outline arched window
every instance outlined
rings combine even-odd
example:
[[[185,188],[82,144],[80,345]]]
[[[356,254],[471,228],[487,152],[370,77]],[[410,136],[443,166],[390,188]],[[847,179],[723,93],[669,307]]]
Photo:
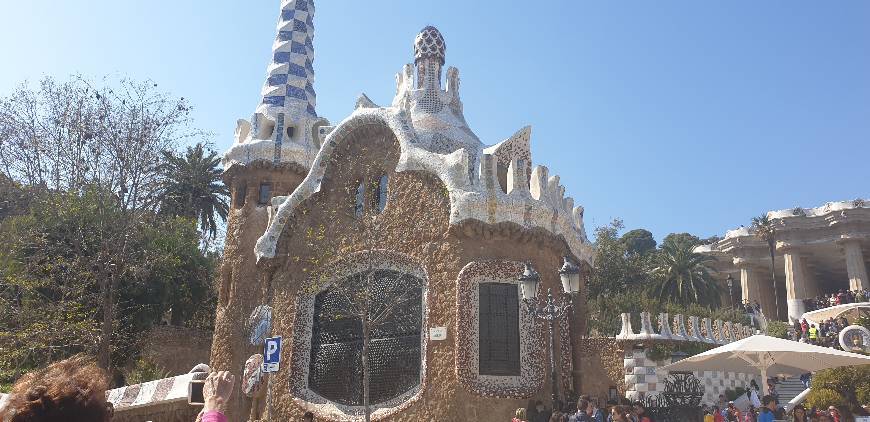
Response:
[[[377,186],[376,196],[374,199],[377,212],[380,213],[385,209],[387,203],[388,183],[389,177],[385,174],[380,177],[378,181]]]
[[[365,188],[364,183],[360,182],[357,188],[355,200],[354,213],[357,218],[362,217],[365,211]]]
[[[373,321],[370,326],[371,334],[368,360],[370,369],[370,404],[383,403],[400,396],[421,383],[421,372],[422,280],[414,276],[390,270],[375,270],[354,275],[337,282],[334,287],[315,296],[308,382],[310,389],[326,399],[345,405],[358,406],[363,404],[362,348],[363,340],[361,306],[356,301],[361,297],[370,296],[368,311],[370,322],[380,315],[387,315],[379,322]]]

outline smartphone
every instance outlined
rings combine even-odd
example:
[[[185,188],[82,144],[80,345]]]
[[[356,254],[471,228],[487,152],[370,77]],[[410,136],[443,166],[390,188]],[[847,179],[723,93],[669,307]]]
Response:
[[[204,405],[204,396],[203,392],[204,384],[205,380],[190,380],[188,387],[188,401],[189,405]]]

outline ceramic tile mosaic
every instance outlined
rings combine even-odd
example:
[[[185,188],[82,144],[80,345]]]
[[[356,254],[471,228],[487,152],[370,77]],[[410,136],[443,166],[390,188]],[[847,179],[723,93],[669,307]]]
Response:
[[[329,126],[327,122],[286,101],[281,109],[278,99],[266,101],[250,122],[239,120],[236,132],[236,141],[224,158],[225,167],[262,160],[297,163],[310,170],[303,181],[282,203],[254,249],[259,259],[275,257],[277,241],[288,218],[299,203],[318,191],[328,169],[327,164],[337,145],[351,140],[355,129],[370,124],[382,125],[393,131],[399,141],[400,157],[396,171],[424,171],[439,177],[449,191],[451,225],[473,218],[488,223],[512,222],[527,228],[540,228],[564,238],[575,258],[591,264],[594,257],[593,249],[587,238],[583,221],[583,207],[575,206],[573,198],[567,197],[558,176],[551,175],[545,166],[533,166],[529,147],[530,127],[525,127],[506,140],[487,148],[467,125],[459,95],[460,77],[457,68],[448,67],[446,87],[442,87],[440,71],[446,55],[446,44],[436,28],[426,27],[415,42],[415,66],[407,65],[396,76],[396,94],[391,106],[379,107],[362,95],[354,112],[330,131],[315,130],[316,127]],[[311,87],[313,76],[309,71],[310,60],[306,59],[304,68],[282,64],[285,59],[302,67],[302,56],[313,56],[313,52],[298,46],[310,37],[313,28],[307,23],[314,7],[309,0],[297,0],[284,2],[284,9],[307,16],[304,24],[282,15],[276,52],[280,65],[271,65],[266,87],[280,86],[280,97],[294,99],[306,93],[289,88],[302,85],[293,81],[305,79],[305,87]],[[497,174],[500,166],[507,169],[511,177],[506,193],[499,184]],[[288,138],[283,127],[293,127],[300,132]],[[307,98],[313,110],[313,87]],[[302,12],[298,9],[300,4],[308,4]],[[296,35],[280,34],[288,30]]]
[[[665,390],[665,383],[668,377],[666,371],[660,370],[664,365],[671,364],[670,360],[664,361],[655,361],[648,358],[646,349],[635,349],[626,351],[626,357],[624,361],[626,391],[624,396],[631,400],[641,400],[648,396],[662,394]],[[759,383],[759,376],[741,373],[716,371],[697,371],[693,373],[700,381],[705,390],[702,403],[715,403],[718,399],[719,394],[724,394],[726,389],[733,390],[738,387],[747,388],[754,377]]]

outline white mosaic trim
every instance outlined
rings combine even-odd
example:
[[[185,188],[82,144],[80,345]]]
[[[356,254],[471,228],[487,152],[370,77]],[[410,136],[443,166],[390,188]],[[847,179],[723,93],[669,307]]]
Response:
[[[430,152],[415,146],[417,135],[406,120],[407,116],[403,111],[388,107],[384,108],[360,108],[336,127],[327,137],[323,146],[314,159],[311,169],[302,182],[278,208],[276,215],[263,235],[258,239],[255,249],[258,258],[270,258],[275,256],[278,240],[287,221],[298,205],[320,190],[330,157],[339,143],[345,141],[355,128],[369,124],[383,124],[397,136],[401,152],[396,171],[416,170],[428,172],[439,177],[448,189],[451,204],[450,223],[455,224],[470,218],[491,224],[511,222],[527,228],[539,228],[563,237],[576,258],[592,264],[594,257],[594,250],[586,238],[583,222],[583,207],[575,207],[573,199],[564,197],[565,188],[559,184],[559,176],[549,176],[547,167],[537,166],[532,170],[530,185],[524,184],[526,164],[516,160],[512,161],[509,170],[509,193],[504,193],[498,184],[496,158],[486,153],[480,158],[480,168],[469,168],[472,157],[466,149],[460,149],[447,155]],[[513,184],[510,180],[520,181]]]
[[[335,262],[329,266],[330,280],[335,281],[340,280],[363,271],[376,270],[392,270],[417,277],[423,281],[422,292],[421,353],[420,383],[401,395],[384,403],[375,403],[371,404],[373,418],[382,418],[404,410],[419,399],[426,383],[428,316],[428,276],[424,268],[413,257],[381,249],[369,252],[357,252]],[[318,292],[302,292],[296,299],[296,310],[293,331],[293,346],[290,359],[292,370],[290,377],[290,392],[297,405],[316,414],[317,418],[340,421],[348,421],[357,420],[364,412],[364,406],[350,406],[337,403],[323,397],[308,387],[308,376],[310,360],[315,295],[329,287],[329,282],[321,284]],[[369,254],[373,253],[379,255],[373,259]],[[315,284],[313,279],[307,285]]]
[[[303,181],[281,205],[265,233],[258,240],[254,250],[258,258],[274,258],[278,240],[289,217],[300,203],[320,190],[330,157],[339,143],[344,142],[356,128],[370,124],[383,125],[394,133],[399,143],[400,156],[396,171],[422,170],[439,177],[450,193],[450,224],[472,219],[491,224],[510,222],[526,228],[540,228],[564,239],[575,258],[593,265],[594,251],[587,238],[583,222],[583,206],[574,206],[574,199],[565,196],[565,189],[557,175],[550,176],[547,168],[542,166],[532,168],[529,148],[530,128],[524,128],[503,142],[486,149],[468,126],[463,115],[463,106],[459,98],[460,72],[454,67],[447,68],[446,87],[442,90],[440,76],[441,64],[427,59],[421,62],[416,72],[423,72],[422,86],[415,86],[415,68],[408,63],[396,77],[396,95],[391,106],[380,108],[363,95],[357,102],[357,109],[327,134],[321,143],[313,140],[299,145],[299,150],[287,151],[286,156],[298,156],[310,170]],[[502,191],[497,177],[498,163],[508,168],[507,192]],[[269,142],[256,148],[253,142],[246,154],[268,158]],[[241,121],[236,138],[250,137],[251,126]],[[310,158],[310,142],[322,144],[314,159]],[[242,155],[233,148],[224,159]],[[284,159],[283,143],[274,156]],[[436,29],[427,27],[424,31],[440,36]],[[305,128],[323,124],[306,121]]]
[[[651,312],[640,312],[641,328],[637,334],[633,329],[629,313],[621,313],[621,331],[615,338],[619,340],[666,340],[689,341],[717,344],[725,344],[752,336],[752,328],[738,323],[727,322],[719,320],[712,321],[708,318],[700,319],[696,316],[689,316],[689,325],[686,325],[684,316],[680,314],[675,315],[672,320],[668,313],[659,313],[655,328],[651,319]]]
[[[624,380],[626,388],[625,397],[633,401],[640,400],[652,395],[657,395],[665,392],[665,384],[669,373],[660,369],[670,363],[669,361],[655,361],[647,357],[646,350],[636,349],[626,351],[624,362],[625,375]],[[718,396],[728,389],[734,390],[738,387],[747,388],[753,379],[761,386],[757,375],[733,372],[713,371],[694,371],[694,375],[698,378],[705,391],[701,403],[714,403],[718,401]]]
[[[870,208],[870,198],[865,199],[860,198],[853,200],[828,202],[824,205],[818,207],[810,208],[795,207],[790,209],[776,210],[770,211],[766,214],[769,219],[781,219],[821,217],[831,213],[855,209]],[[735,229],[726,231],[724,239],[728,239],[746,237],[755,237],[754,230],[750,227],[741,226]],[[701,245],[695,249],[695,253],[708,253],[717,250],[716,244],[711,245]]]
[[[456,369],[459,380],[468,388],[479,395],[503,398],[528,398],[543,387],[545,369],[544,364],[546,347],[543,340],[542,330],[537,321],[529,315],[522,301],[522,295],[518,293],[520,350],[520,376],[503,376],[481,375],[479,371],[479,283],[490,282],[510,284],[519,287],[516,275],[521,273],[523,266],[521,262],[507,261],[470,262],[461,270],[457,279],[457,308],[459,312],[456,329],[457,337],[457,356]]]

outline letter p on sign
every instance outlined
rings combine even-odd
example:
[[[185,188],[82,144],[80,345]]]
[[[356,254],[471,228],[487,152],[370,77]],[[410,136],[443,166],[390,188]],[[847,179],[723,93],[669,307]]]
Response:
[[[271,372],[277,372],[279,369],[281,346],[281,342],[282,338],[279,336],[278,336],[265,339],[264,354],[264,360],[262,372],[266,373]]]

